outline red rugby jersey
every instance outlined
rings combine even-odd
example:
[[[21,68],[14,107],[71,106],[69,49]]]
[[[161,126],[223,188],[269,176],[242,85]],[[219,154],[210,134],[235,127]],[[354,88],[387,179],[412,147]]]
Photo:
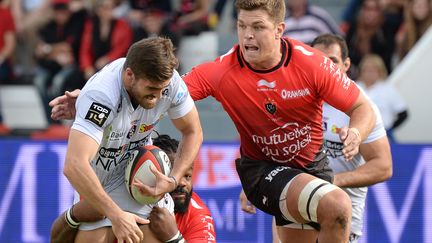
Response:
[[[194,191],[187,211],[183,214],[176,213],[176,222],[179,229],[185,240],[189,243],[197,243],[212,242],[216,242],[216,236],[212,217],[210,211]]]
[[[184,78],[193,99],[198,100],[211,96],[220,102],[233,121],[240,135],[241,149],[241,154],[251,159],[258,160],[275,161],[295,167],[303,167],[312,162],[320,149],[323,137],[322,125],[322,105],[324,101],[341,110],[345,111],[352,107],[359,94],[359,89],[334,63],[320,52],[300,42],[288,38],[281,41],[282,58],[277,66],[267,70],[255,70],[244,60],[238,45],[234,46],[229,52],[219,57],[215,61],[202,64],[194,68]]]

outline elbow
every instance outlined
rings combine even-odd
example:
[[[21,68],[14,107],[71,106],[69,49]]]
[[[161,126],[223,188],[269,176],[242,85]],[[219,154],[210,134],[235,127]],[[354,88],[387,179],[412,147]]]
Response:
[[[68,159],[67,159],[64,166],[63,171],[64,176],[70,181],[73,176],[74,175],[76,174],[77,164],[78,163],[74,163],[74,160]]]
[[[393,173],[393,169],[392,168],[391,163],[390,161],[390,166],[387,167],[382,169],[382,174],[380,182],[383,182],[388,180],[392,177]]]

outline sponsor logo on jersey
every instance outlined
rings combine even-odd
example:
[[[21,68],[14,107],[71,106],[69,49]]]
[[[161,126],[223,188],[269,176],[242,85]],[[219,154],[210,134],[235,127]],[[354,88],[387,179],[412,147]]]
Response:
[[[335,134],[339,134],[339,133],[341,129],[342,128],[338,128],[336,125],[332,125],[331,130],[331,132]]]
[[[326,152],[327,156],[332,156],[330,157],[336,158],[340,156],[343,156],[343,154],[342,150],[344,146],[343,147],[343,143],[339,142],[335,142],[327,140],[324,140],[324,145]]]
[[[163,117],[163,115],[161,115],[154,123],[150,124],[141,124],[139,128],[139,133],[144,133],[149,131],[152,130]]]
[[[85,117],[85,119],[89,120],[90,121],[100,127],[102,127],[107,119],[111,111],[109,108],[99,103],[93,102],[90,107]]]
[[[111,132],[110,132],[109,136],[109,140],[112,141],[121,140],[124,136],[127,133],[123,131],[113,131]]]
[[[305,89],[293,90],[288,90],[284,89],[281,91],[281,95],[283,99],[292,99],[310,95],[310,92],[308,88],[303,88]]]
[[[272,130],[265,136],[259,135],[252,135],[252,141],[260,147],[263,153],[274,161],[282,163],[288,162],[294,159],[302,149],[304,149],[311,141],[311,133],[312,127],[308,124],[302,126],[295,122],[288,122],[283,125],[276,128]]]
[[[270,82],[266,80],[262,79],[257,82],[257,91],[277,91],[276,88],[276,81],[272,81]]]

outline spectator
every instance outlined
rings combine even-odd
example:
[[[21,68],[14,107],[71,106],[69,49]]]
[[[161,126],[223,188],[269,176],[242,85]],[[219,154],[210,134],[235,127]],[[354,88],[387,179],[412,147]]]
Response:
[[[132,43],[132,31],[128,24],[124,20],[114,18],[113,16],[114,0],[98,0],[95,9],[95,15],[86,21],[79,54],[79,62],[81,70],[83,71],[85,80],[87,80],[96,72],[108,63],[118,58],[125,56],[129,47]]]
[[[335,20],[325,10],[311,4],[306,0],[287,0],[287,10],[285,20],[285,25],[284,36],[288,36],[291,38],[296,39],[310,45],[314,38],[321,34],[329,33],[338,34],[340,33],[339,28]]]
[[[54,0],[52,4],[53,12],[53,19],[48,22],[39,32],[39,40],[35,50],[35,54],[37,65],[36,76],[34,82],[40,93],[44,104],[47,104],[49,100],[59,95],[63,94],[65,90],[71,90],[82,87],[84,83],[79,71],[78,58],[81,36],[83,29],[86,16],[86,11],[82,9],[76,12],[72,12],[69,7],[69,0]],[[49,119],[49,111],[46,109],[48,114]]]
[[[36,39],[37,31],[43,24],[47,23],[52,13],[50,11],[50,6],[51,0],[7,0],[14,18],[17,34],[17,46],[14,57],[14,71],[18,82],[24,82],[31,81],[35,70],[35,64],[33,55],[36,44]]]
[[[401,61],[405,56],[428,29],[432,23],[432,0],[410,0],[406,2],[404,14],[404,21],[397,35],[396,42],[397,40],[397,48],[398,60]]]
[[[141,21],[145,12],[146,11],[150,9],[157,10],[162,12],[166,14],[171,13],[173,12],[171,0],[129,0],[129,4],[131,9],[129,10],[127,18],[130,25],[134,28],[141,25]]]
[[[10,9],[3,4],[3,1],[0,1],[0,20],[1,18],[0,27],[0,84],[7,82],[10,82],[13,77],[13,70],[11,61],[11,57],[14,52],[16,45],[16,33],[14,20],[11,13]]]
[[[170,23],[167,18],[168,18],[167,13],[157,9],[149,9],[144,11],[143,10],[143,15],[140,24],[141,25],[134,29],[134,42],[141,40],[141,39],[153,36],[163,36],[171,39],[173,45],[177,48],[179,44],[179,36],[175,33],[170,30]]]
[[[391,61],[395,48],[395,34],[400,25],[400,21],[393,20],[396,18],[386,18],[383,7],[378,0],[365,0],[362,5],[355,21],[348,28],[346,36],[346,40],[350,51],[350,56],[352,63],[352,68],[350,72],[351,77],[355,79],[358,77],[358,66],[364,55],[371,53],[378,54],[384,61],[387,70],[391,71]]]
[[[408,117],[408,110],[407,105],[404,100],[393,85],[385,81],[387,80],[388,73],[384,63],[380,56],[373,54],[369,54],[363,58],[360,64],[360,74],[358,83],[366,92],[372,101],[374,101],[380,111],[381,112],[385,128],[388,132],[389,137],[391,137],[391,131],[400,126]]]
[[[203,31],[209,30],[208,22],[209,12],[209,0],[181,0],[181,2],[179,10],[174,17],[172,29],[174,31],[180,36],[197,35]]]

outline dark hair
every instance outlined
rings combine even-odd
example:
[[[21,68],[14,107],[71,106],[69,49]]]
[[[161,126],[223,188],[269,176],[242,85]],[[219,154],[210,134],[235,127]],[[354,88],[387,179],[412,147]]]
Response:
[[[284,21],[286,8],[285,7],[285,1],[283,0],[236,0],[235,5],[237,12],[241,11],[239,10],[244,10],[249,11],[262,9],[268,13],[270,17],[276,24]]]
[[[313,47],[316,45],[321,44],[327,47],[334,44],[340,45],[339,46],[341,50],[342,60],[345,61],[349,54],[348,52],[348,48],[346,42],[344,38],[338,35],[332,34],[323,34],[318,36],[312,41],[311,46]]]
[[[159,135],[153,139],[153,145],[154,145],[160,148],[165,152],[168,153],[174,153],[174,155],[177,151],[178,145],[179,145],[179,141],[175,139],[170,137],[171,136],[164,134]]]
[[[174,48],[171,40],[160,37],[151,37],[136,42],[129,48],[124,66],[124,69],[130,68],[136,77],[146,79],[152,82],[161,82],[169,80],[172,76],[175,68],[177,67],[178,61],[174,54]]]

